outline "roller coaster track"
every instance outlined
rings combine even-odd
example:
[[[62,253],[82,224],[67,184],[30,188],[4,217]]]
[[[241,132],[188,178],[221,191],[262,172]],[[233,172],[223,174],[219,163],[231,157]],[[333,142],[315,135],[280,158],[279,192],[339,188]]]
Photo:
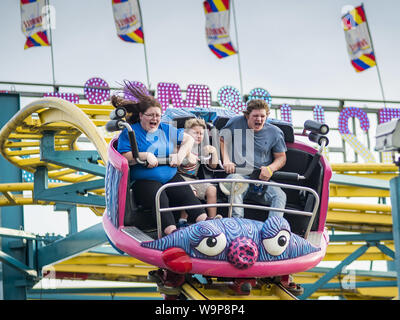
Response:
[[[47,141],[53,144],[53,151],[80,151],[78,147],[78,138],[85,137],[92,143],[100,158],[96,159],[90,159],[90,153],[87,157],[88,166],[102,166],[107,160],[106,148],[110,138],[102,128],[107,121],[112,106],[75,105],[65,100],[50,97],[37,100],[16,113],[1,130],[0,139],[0,152],[5,159],[26,172],[35,173],[39,167],[46,169],[48,178],[58,183],[49,183],[46,187],[50,188],[66,186],[76,183],[92,181],[99,177],[94,174],[80,170],[80,163],[74,168],[64,166],[56,161],[51,162],[41,159],[41,143],[47,143],[43,139],[48,133],[52,133]],[[34,200],[33,191],[33,183],[27,182],[23,183],[9,183],[0,185],[0,206],[53,204],[52,200]],[[87,204],[97,215],[103,214],[104,208]],[[104,188],[90,190],[89,194],[104,196]]]
[[[34,172],[38,166],[46,166],[49,171],[53,171],[59,175],[52,176],[64,181],[72,182],[76,182],[69,172],[64,174],[61,167],[40,160],[38,156],[40,152],[39,144],[44,132],[49,131],[55,132],[54,138],[55,142],[55,150],[77,150],[76,142],[79,136],[84,135],[89,138],[98,152],[103,162],[107,162],[107,141],[101,134],[98,128],[105,125],[111,106],[104,106],[101,110],[99,106],[81,105],[75,105],[65,100],[49,97],[34,101],[21,110],[2,128],[0,138],[1,154],[9,161],[23,170]],[[27,158],[22,157],[30,155]]]
[[[149,271],[155,270],[154,267],[132,257],[119,255],[96,253],[92,252],[83,254],[46,268],[45,273],[51,271],[57,278],[68,279],[122,281],[136,283],[148,282],[147,276]],[[341,294],[350,299],[385,299],[396,296],[396,273],[359,271],[354,275],[347,271],[343,272],[331,279],[326,287],[313,293],[312,298]],[[190,299],[237,299],[230,288],[224,284],[216,282],[212,285],[201,283],[195,280],[191,280],[182,287],[183,294]],[[273,283],[264,283],[252,290],[251,295],[239,297],[243,299],[277,299],[281,293],[285,299],[293,298],[290,294],[286,295]],[[341,261],[362,245],[349,243],[338,246],[334,245],[329,247],[324,261]],[[294,275],[294,281],[306,285],[314,283],[331,269],[318,267],[311,270]],[[371,248],[359,259],[365,261],[389,259],[376,248]],[[349,279],[359,284],[358,289],[346,289]],[[369,287],[367,283],[379,283],[381,287]],[[153,298],[162,297],[154,291]]]
[[[109,105],[76,105],[61,99],[49,97],[35,101],[19,111],[0,131],[0,152],[4,158],[22,170],[35,174],[39,168],[46,169],[48,178],[58,182],[46,183],[46,188],[50,189],[93,181],[99,177],[95,172],[91,172],[91,165],[103,167],[107,160],[106,147],[111,138],[103,128],[113,107]],[[383,233],[392,231],[391,206],[384,204],[372,204],[334,201],[338,197],[390,197],[388,181],[398,174],[398,168],[390,164],[331,164],[334,174],[330,187],[330,199],[327,220],[327,228],[337,231],[374,232]],[[147,281],[147,273],[154,268],[130,257],[111,254],[86,253],[50,266],[60,277],[103,280],[112,280],[138,282]],[[83,172],[79,166],[69,167],[54,160],[47,161],[41,151],[44,144],[49,143],[53,151],[80,151],[78,141],[84,136],[96,149],[98,157],[86,157],[89,169]],[[35,199],[34,184],[30,182],[18,183],[0,183],[0,206],[31,205],[54,205],[56,201]],[[396,276],[370,274],[356,276],[356,281],[386,281],[388,285],[379,293],[377,288],[360,288],[344,294],[349,298],[378,297],[376,298],[394,296],[393,289],[396,285],[389,286]],[[208,288],[202,284],[188,282],[181,288],[187,297],[197,299],[229,298],[229,291],[219,288]],[[341,261],[363,245],[354,240],[329,244],[324,261]],[[246,298],[261,299],[293,298],[275,284],[266,284],[254,291]],[[307,284],[314,282],[327,272],[317,268],[295,276],[296,282]],[[341,276],[336,276],[329,281],[327,287],[313,293],[312,298],[322,295],[336,294],[338,290],[344,292],[342,287],[337,288]],[[358,260],[392,260],[377,247],[370,246]],[[104,207],[87,203],[78,205],[89,207],[99,216],[103,213]],[[85,190],[88,194],[104,197],[104,188]],[[394,251],[393,241],[385,240],[384,245],[390,250]]]

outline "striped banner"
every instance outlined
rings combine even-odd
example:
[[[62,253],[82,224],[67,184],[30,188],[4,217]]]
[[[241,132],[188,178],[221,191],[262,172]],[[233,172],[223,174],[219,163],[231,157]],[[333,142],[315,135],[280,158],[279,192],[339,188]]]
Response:
[[[50,46],[47,27],[46,16],[46,9],[44,0],[20,0],[21,12],[21,23],[22,31],[27,38],[25,44],[24,49],[40,46]]]
[[[351,63],[357,72],[360,72],[365,70],[371,67],[376,65],[375,56],[372,50],[370,54],[364,54],[360,55],[358,59],[351,60]]]
[[[348,53],[352,64],[356,72],[360,72],[376,65],[375,55],[372,48],[372,45],[368,29],[365,12],[363,6],[361,5],[348,12],[342,16],[342,22],[344,30]]]
[[[144,37],[140,12],[139,5],[137,0],[112,0],[112,4],[115,24],[117,30],[117,34],[120,39],[127,42],[138,43],[144,43]]]
[[[206,36],[208,45],[210,49],[218,58],[222,58],[227,57],[233,55],[237,53],[233,47],[230,39],[229,30],[229,20],[230,16],[229,5],[229,0],[208,0],[203,2],[206,18]]]

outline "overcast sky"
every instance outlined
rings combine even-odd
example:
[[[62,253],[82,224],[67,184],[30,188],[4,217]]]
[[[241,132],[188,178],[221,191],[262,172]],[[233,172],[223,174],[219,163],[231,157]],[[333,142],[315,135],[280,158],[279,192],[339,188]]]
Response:
[[[381,99],[376,67],[360,73],[355,72],[349,61],[341,21],[341,10],[344,5],[360,5],[357,0],[300,0],[234,0],[238,34],[238,43],[235,36],[235,23],[231,14],[231,38],[235,48],[239,46],[244,92],[248,93],[254,87],[261,87],[276,95]],[[82,85],[91,77],[96,76],[103,78],[114,88],[123,78],[147,83],[143,45],[124,42],[117,37],[113,17],[111,0],[49,0],[56,11],[56,27],[53,31],[55,78],[58,83]],[[218,60],[207,46],[205,36],[205,16],[201,0],[142,0],[141,4],[151,85],[154,90],[158,82],[177,82],[184,90],[190,83],[207,84],[214,94],[224,85],[230,85],[240,88],[237,55]],[[0,53],[0,81],[51,82],[50,47],[36,47],[24,51],[25,38],[21,31],[20,6],[17,0],[1,0],[0,5],[0,28],[2,36],[2,49]],[[395,0],[366,0],[364,3],[387,100],[400,100],[400,94],[398,76],[400,69],[399,57],[400,3]]]

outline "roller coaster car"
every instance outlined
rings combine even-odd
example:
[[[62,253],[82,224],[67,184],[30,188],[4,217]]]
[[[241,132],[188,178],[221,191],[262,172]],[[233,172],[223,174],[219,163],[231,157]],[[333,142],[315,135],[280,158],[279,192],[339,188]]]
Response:
[[[332,174],[330,166],[322,154],[322,150],[329,140],[325,137],[327,125],[321,129],[321,124],[306,120],[304,133],[309,130],[309,139],[320,144],[319,150],[294,139],[293,127],[289,123],[271,122],[281,128],[284,133],[287,146],[287,162],[282,170],[290,173],[274,177],[274,183],[256,180],[246,180],[247,183],[273,184],[281,187],[287,193],[287,207],[282,210],[285,218],[273,217],[267,219],[269,207],[264,204],[248,200],[245,204],[245,219],[230,218],[232,203],[222,203],[220,199],[217,205],[219,210],[229,210],[227,218],[202,221],[178,230],[167,236],[162,236],[160,224],[155,233],[155,225],[146,225],[141,219],[145,214],[144,209],[137,206],[131,192],[128,161],[117,151],[118,138],[113,138],[108,149],[109,158],[105,179],[106,201],[106,210],[103,216],[103,226],[112,245],[119,250],[142,261],[177,274],[199,274],[210,277],[229,278],[261,278],[282,276],[305,271],[317,265],[324,258],[329,240],[325,225],[328,205],[329,181]],[[239,184],[241,180],[227,179],[222,171],[206,169],[201,172],[202,178],[195,183],[228,181]],[[226,120],[220,118],[215,120],[210,132],[210,137],[221,128]],[[159,194],[166,188],[179,184],[190,184],[190,182],[164,184],[156,196],[155,202],[159,200]],[[177,211],[178,208],[158,208],[158,222],[163,211]],[[113,124],[121,129],[124,127],[123,121],[117,118]]]

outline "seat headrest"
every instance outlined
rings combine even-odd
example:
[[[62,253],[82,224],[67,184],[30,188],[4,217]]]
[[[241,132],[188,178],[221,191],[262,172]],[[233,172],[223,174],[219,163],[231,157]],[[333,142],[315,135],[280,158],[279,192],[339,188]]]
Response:
[[[229,117],[219,116],[217,116],[214,120],[213,125],[214,125],[216,129],[221,130],[226,124],[230,119]]]
[[[268,123],[272,124],[276,126],[281,129],[284,135],[285,142],[290,143],[294,143],[294,132],[293,125],[290,123],[285,121],[273,119],[268,119]]]
[[[191,116],[186,116],[174,117],[173,119],[173,123],[175,122],[178,129],[186,127],[185,126],[185,122],[190,119],[196,117],[193,115]]]

